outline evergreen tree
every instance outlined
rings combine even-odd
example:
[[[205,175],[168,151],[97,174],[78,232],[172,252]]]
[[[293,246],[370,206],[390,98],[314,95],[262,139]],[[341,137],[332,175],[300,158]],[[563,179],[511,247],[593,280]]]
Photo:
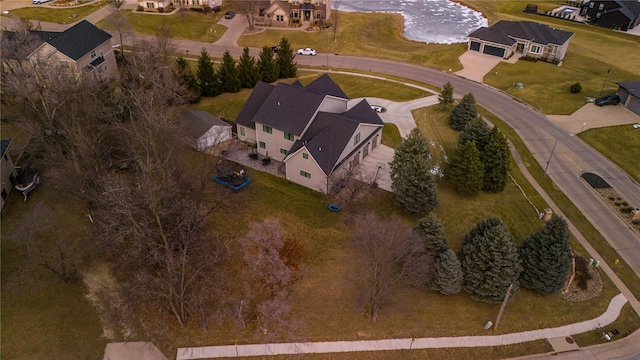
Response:
[[[483,190],[486,191],[496,193],[503,191],[506,186],[511,165],[510,160],[510,150],[506,136],[495,126],[486,136],[484,149],[480,155],[484,167]]]
[[[294,61],[295,57],[294,51],[293,51],[287,38],[283,37],[279,43],[280,48],[276,54],[276,60],[278,65],[280,78],[295,78],[297,74],[297,65]]]
[[[566,220],[554,214],[551,219],[542,227],[524,239],[519,249],[520,257],[522,259],[523,271],[520,277],[520,281],[522,286],[543,294],[552,294],[561,290],[571,269],[572,257],[570,246],[570,234]]]
[[[459,131],[463,130],[470,121],[478,116],[476,107],[475,98],[473,94],[469,93],[463,97],[459,104],[454,107],[450,114],[449,123],[452,128]]]
[[[447,82],[443,87],[438,97],[439,104],[443,104],[443,109],[450,105],[454,104],[453,91],[453,87],[450,82]]]
[[[435,258],[434,275],[430,285],[431,289],[439,292],[445,295],[457,294],[461,290],[463,279],[463,275],[460,262],[455,254],[452,250],[448,249],[438,253]]]
[[[454,185],[459,193],[467,195],[477,195],[482,190],[484,170],[483,165],[480,159],[480,155],[474,141],[469,141],[464,144],[457,147],[454,153],[450,159],[449,163],[445,169],[445,177],[450,183]]]
[[[485,145],[486,137],[491,129],[487,123],[480,117],[476,117],[469,122],[462,131],[459,135],[457,146],[461,145],[469,141],[474,141],[479,152],[482,153]]]
[[[235,93],[240,91],[241,87],[241,83],[239,77],[238,69],[235,61],[227,49],[223,55],[221,64],[218,73],[219,79],[222,87],[222,91],[225,92]]]
[[[260,53],[259,56],[258,64],[260,80],[265,81],[263,82],[271,83],[277,80],[279,74],[278,65],[273,56],[273,52],[269,46],[265,46]]]
[[[518,279],[522,271],[522,265],[518,255],[517,248],[506,226],[500,219],[493,217],[480,222],[464,237],[462,247],[459,254],[459,259],[463,274],[463,288],[471,295],[474,300],[492,303],[503,301],[510,283],[514,285],[510,298],[514,295],[518,288]]]
[[[187,90],[190,94],[185,95],[188,99],[189,103],[196,103],[200,101],[201,97],[201,89],[196,78],[192,72],[191,68],[187,61],[183,57],[179,56],[176,60],[175,71],[176,77],[183,85]]]
[[[217,74],[213,66],[213,63],[207,51],[203,48],[199,57],[198,60],[197,76],[200,84],[201,92],[203,96],[216,96],[221,93],[221,88]]]
[[[395,152],[393,161],[390,163],[391,169],[392,188],[396,199],[407,211],[418,213],[426,213],[431,211],[438,206],[435,177],[430,173],[429,164],[429,159],[430,155],[427,141],[422,136],[416,127],[407,138],[405,138]]]
[[[437,253],[448,250],[448,241],[444,233],[444,229],[438,218],[433,214],[429,214],[420,219],[414,228],[414,231],[420,235],[423,240],[425,249]]]
[[[257,83],[260,79],[259,73],[259,69],[256,61],[254,57],[249,55],[249,47],[244,47],[243,52],[239,60],[238,68],[239,76],[240,81],[243,88],[253,88]]]

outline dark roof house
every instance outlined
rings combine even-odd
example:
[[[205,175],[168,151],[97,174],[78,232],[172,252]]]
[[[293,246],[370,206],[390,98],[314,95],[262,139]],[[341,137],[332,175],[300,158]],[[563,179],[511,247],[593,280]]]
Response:
[[[584,2],[581,6],[580,14],[588,19],[588,21],[595,25],[618,30],[627,31],[632,29],[640,24],[640,1],[634,0],[593,0]]]
[[[619,88],[617,93],[620,98],[622,104],[631,111],[640,116],[640,80],[637,81],[623,82],[618,82]]]

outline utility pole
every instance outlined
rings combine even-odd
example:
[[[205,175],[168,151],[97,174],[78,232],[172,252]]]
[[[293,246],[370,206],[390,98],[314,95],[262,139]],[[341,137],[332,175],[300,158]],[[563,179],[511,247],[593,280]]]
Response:
[[[502,316],[504,310],[509,299],[510,293],[512,289],[513,285],[513,282],[509,287],[507,291],[501,307],[499,312],[493,329],[496,330],[498,326]]]
[[[545,176],[550,162],[554,152],[555,148],[557,144],[557,139],[556,139],[550,155],[548,161],[546,162],[546,166],[544,171],[543,173],[543,177]]]
[[[609,75],[612,69],[612,65],[611,63],[610,68],[607,72],[607,75],[603,84],[603,86],[600,92],[599,96],[601,96],[604,89],[608,80]]]

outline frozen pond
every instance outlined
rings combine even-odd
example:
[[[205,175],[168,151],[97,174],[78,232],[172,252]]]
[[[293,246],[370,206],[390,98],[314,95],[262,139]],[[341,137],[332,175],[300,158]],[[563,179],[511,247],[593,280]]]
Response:
[[[356,12],[391,12],[400,14],[405,18],[403,36],[412,40],[429,43],[440,43],[445,44],[467,42],[467,35],[473,31],[483,26],[488,26],[488,21],[481,13],[459,4],[448,0],[332,0],[332,8],[337,8],[341,11]]]

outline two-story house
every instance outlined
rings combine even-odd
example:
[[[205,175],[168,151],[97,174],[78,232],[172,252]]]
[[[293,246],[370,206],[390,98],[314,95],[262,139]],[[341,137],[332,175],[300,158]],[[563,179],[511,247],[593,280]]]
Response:
[[[599,26],[614,29],[625,31],[632,29],[640,24],[640,2],[627,0],[593,0],[584,2],[581,6],[580,14],[586,17],[590,22]]]
[[[555,29],[539,23],[524,21],[519,22],[502,20],[489,27],[482,27],[468,35],[468,49],[487,54],[501,57],[505,59],[511,57],[514,53],[519,52],[526,56],[537,58],[550,62],[558,62],[563,59],[568,48],[570,38],[574,36],[572,32]]]
[[[330,19],[331,11],[330,0],[266,0],[261,2],[259,11],[259,15],[256,20],[259,23],[271,26],[287,26],[291,23],[300,22],[304,22],[325,21]]]
[[[61,33],[48,32],[41,36],[42,43],[26,57],[35,66],[52,64],[59,65],[59,69],[64,69],[72,73],[100,78],[114,76],[117,66],[111,43],[111,35],[85,20],[83,20]]]
[[[321,192],[327,193],[335,182],[342,178],[346,172],[359,164],[381,141],[381,132],[384,124],[377,114],[364,99],[351,108],[347,108],[348,97],[326,73],[307,86],[303,86],[297,81],[292,84],[279,83],[275,85],[259,82],[236,119],[239,140],[255,145],[259,154],[284,163],[286,178],[291,181]]]

